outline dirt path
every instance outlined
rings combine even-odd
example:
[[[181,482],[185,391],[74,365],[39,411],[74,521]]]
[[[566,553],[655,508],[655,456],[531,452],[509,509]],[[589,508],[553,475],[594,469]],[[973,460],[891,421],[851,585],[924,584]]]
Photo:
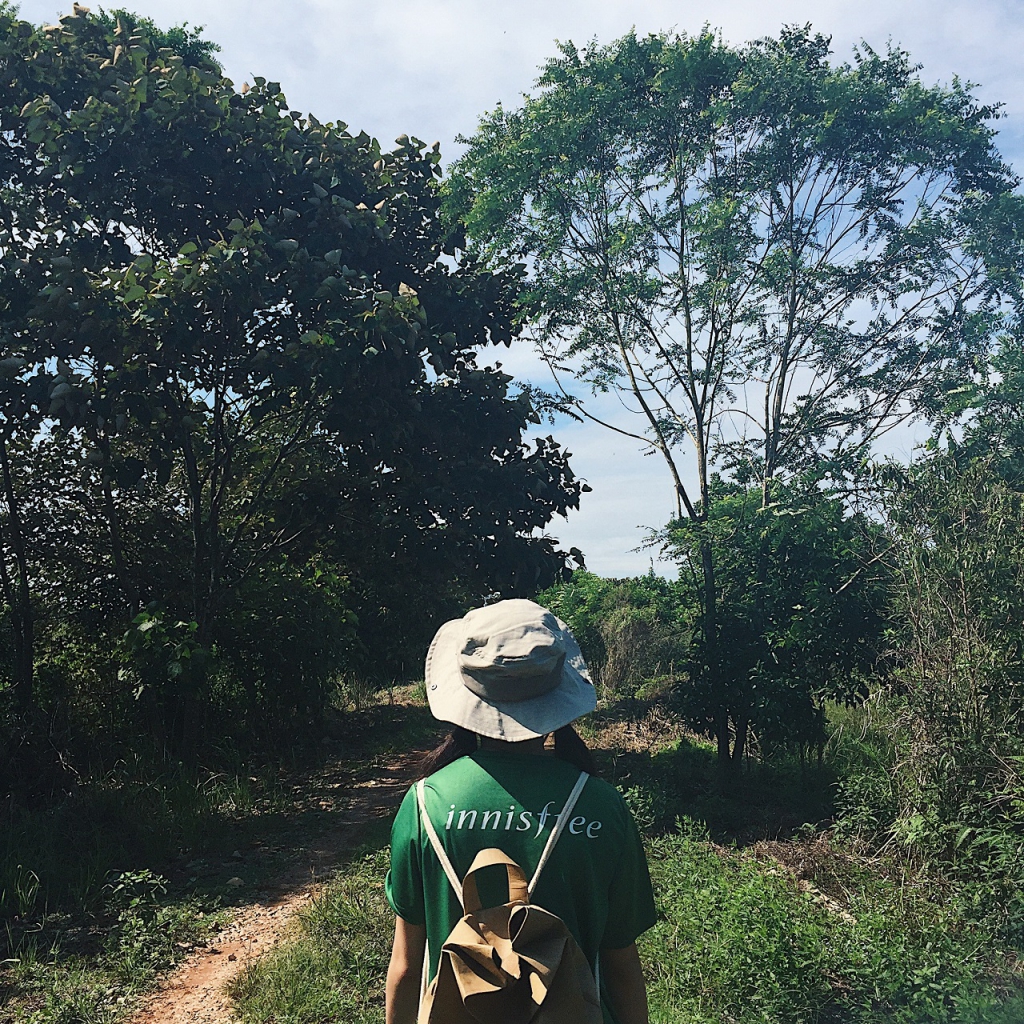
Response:
[[[298,836],[299,842],[285,854],[285,866],[250,902],[240,905],[228,925],[169,974],[130,1018],[129,1024],[222,1024],[232,1019],[232,1006],[225,992],[226,986],[246,964],[274,947],[286,933],[293,917],[313,896],[317,888],[344,853],[357,846],[372,821],[391,815],[414,778],[421,751],[383,759],[353,778],[337,766],[324,770],[304,785],[298,799],[330,812],[329,827]],[[245,857],[239,856],[239,874],[245,874]],[[246,884],[244,877],[231,879],[238,888]]]

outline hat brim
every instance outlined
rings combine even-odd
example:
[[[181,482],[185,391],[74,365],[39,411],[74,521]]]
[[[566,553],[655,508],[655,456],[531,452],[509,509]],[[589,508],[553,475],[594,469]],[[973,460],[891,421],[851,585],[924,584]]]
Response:
[[[457,619],[445,623],[436,634],[427,655],[425,670],[426,689],[430,710],[435,718],[465,728],[482,736],[507,742],[519,742],[543,736],[596,709],[596,691],[590,679],[582,653],[563,622],[558,621],[566,648],[561,681],[551,690],[539,696],[517,701],[486,701],[465,686],[457,659],[465,641],[465,620]]]

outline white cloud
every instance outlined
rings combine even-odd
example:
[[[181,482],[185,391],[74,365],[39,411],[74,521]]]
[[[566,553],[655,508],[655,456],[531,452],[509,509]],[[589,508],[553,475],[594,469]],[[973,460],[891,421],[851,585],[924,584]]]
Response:
[[[891,37],[924,64],[924,79],[948,81],[954,73],[983,83],[982,96],[1016,103],[1024,81],[1019,55],[1024,45],[1024,8],[1015,0],[936,0],[893,3],[889,0],[781,0],[769,5],[760,0],[689,1],[650,0],[642,6],[623,0],[297,0],[137,0],[127,6],[167,26],[185,21],[206,26],[208,37],[222,44],[225,69],[239,82],[255,74],[281,81],[293,105],[325,119],[343,120],[388,142],[403,131],[441,143],[450,154],[456,134],[472,131],[478,115],[498,102],[513,103],[534,81],[538,65],[555,53],[554,39],[610,41],[634,27],[641,33],[673,28],[694,33],[705,23],[721,28],[728,41],[739,42],[778,31],[783,24],[806,23],[832,35],[837,56],[846,58],[860,38],[881,49]],[[37,22],[54,19],[59,5],[50,0],[21,0],[22,15]],[[1013,135],[1019,134],[1020,113],[1011,106]],[[1016,138],[1008,149],[1016,156]]]

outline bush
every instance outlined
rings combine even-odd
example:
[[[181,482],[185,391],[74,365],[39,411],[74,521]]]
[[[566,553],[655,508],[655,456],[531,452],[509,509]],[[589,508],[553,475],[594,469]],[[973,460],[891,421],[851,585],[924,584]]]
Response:
[[[666,677],[669,685],[682,673],[688,655],[690,632],[684,621],[679,585],[652,574],[631,579],[605,579],[579,569],[567,583],[556,585],[538,596],[538,602],[548,607],[567,623],[580,646],[595,681],[609,696],[633,696],[653,680]]]
[[[48,948],[40,946],[38,934],[24,935],[5,962],[21,1000],[10,1007],[0,1002],[0,1020],[40,1024],[112,1024],[123,1017],[133,997],[147,990],[160,972],[174,965],[191,948],[223,922],[222,914],[205,912],[198,899],[168,899],[166,879],[146,869],[114,874],[103,888],[89,933],[101,932],[102,948],[97,951],[63,950],[59,942]]]
[[[995,915],[1007,935],[1022,936],[1020,889],[1024,876],[1024,839],[1019,812],[1024,803],[1024,550],[1024,495],[986,459],[968,460],[954,450],[904,471],[892,472],[888,507],[896,613],[890,641],[896,671],[892,683],[878,695],[878,704],[891,723],[891,739],[883,746],[875,742],[876,757],[852,766],[840,786],[839,804],[849,826],[905,850],[911,857],[969,881],[978,911]]]

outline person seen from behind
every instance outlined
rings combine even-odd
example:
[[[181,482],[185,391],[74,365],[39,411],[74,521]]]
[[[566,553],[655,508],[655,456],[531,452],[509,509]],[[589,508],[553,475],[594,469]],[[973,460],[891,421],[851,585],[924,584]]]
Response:
[[[593,757],[570,723],[596,708],[596,695],[580,650],[565,624],[531,600],[501,600],[441,626],[427,654],[425,678],[431,713],[454,728],[424,764],[425,779],[406,794],[392,828],[391,866],[386,883],[387,898],[397,918],[386,988],[386,1024],[445,1021],[443,986],[462,992],[502,989],[476,1001],[473,1007],[508,1007],[504,1000],[523,998],[530,1006],[521,1019],[561,1022],[562,988],[546,977],[548,1003],[537,978],[525,978],[533,969],[502,951],[523,952],[536,920],[545,928],[554,914],[578,945],[576,969],[562,954],[560,984],[573,969],[589,1008],[585,1020],[613,1024],[648,1024],[647,994],[635,940],[657,919],[649,873],[638,830],[618,790],[596,777]],[[518,909],[497,939],[485,927],[481,933],[498,947],[481,946],[480,962],[467,968],[442,949],[466,912],[505,905]],[[490,864],[473,874],[472,901],[466,872],[489,857]],[[513,867],[525,882],[513,893]],[[554,752],[545,749],[545,739],[553,734]],[[508,1010],[494,1009],[496,1022]],[[516,899],[531,905],[525,912]]]

